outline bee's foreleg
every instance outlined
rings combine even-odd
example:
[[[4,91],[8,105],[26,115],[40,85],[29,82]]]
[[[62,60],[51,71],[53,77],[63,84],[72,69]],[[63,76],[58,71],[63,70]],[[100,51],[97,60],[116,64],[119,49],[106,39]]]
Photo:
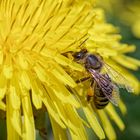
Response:
[[[89,77],[86,77],[82,78],[78,80],[76,80],[76,83],[80,83],[85,81],[91,78]]]

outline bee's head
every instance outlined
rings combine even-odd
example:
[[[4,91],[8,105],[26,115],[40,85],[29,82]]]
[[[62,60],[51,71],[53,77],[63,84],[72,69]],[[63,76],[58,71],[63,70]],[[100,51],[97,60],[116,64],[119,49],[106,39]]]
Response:
[[[78,62],[78,61],[83,60],[87,52],[87,50],[85,49],[83,49],[79,52],[77,52],[73,54],[74,60]]]

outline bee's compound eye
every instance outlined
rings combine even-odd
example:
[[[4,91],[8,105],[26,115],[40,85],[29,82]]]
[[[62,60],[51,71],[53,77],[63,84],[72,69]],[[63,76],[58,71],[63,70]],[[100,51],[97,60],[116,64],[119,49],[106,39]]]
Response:
[[[77,60],[78,59],[82,58],[82,54],[80,53],[79,52],[76,56]]]
[[[82,54],[78,52],[79,53],[76,53],[73,55],[75,59],[81,59],[82,58]]]

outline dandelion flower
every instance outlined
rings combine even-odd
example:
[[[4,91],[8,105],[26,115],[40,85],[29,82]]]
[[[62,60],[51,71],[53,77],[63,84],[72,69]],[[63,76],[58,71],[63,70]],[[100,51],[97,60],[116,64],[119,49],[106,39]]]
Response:
[[[35,125],[36,112],[33,110],[38,110],[40,114],[44,111],[48,113],[52,126],[55,139],[66,139],[70,136],[74,140],[80,139],[84,140],[88,139],[85,126],[91,127],[96,135],[101,139],[105,138],[104,130],[109,139],[116,139],[116,134],[108,118],[111,117],[122,131],[124,129],[124,125],[120,118],[117,114],[114,107],[110,104],[103,110],[99,111],[91,106],[85,99],[86,87],[82,82],[79,86],[75,81],[75,77],[80,78],[81,74],[86,74],[85,69],[81,65],[74,62],[72,57],[68,57],[62,54],[70,51],[75,52],[79,51],[83,46],[93,53],[97,52],[102,55],[105,60],[106,61],[115,68],[125,74],[126,78],[133,81],[135,93],[139,92],[137,79],[127,71],[124,67],[131,68],[136,70],[140,64],[138,60],[125,56],[125,53],[133,51],[135,47],[122,44],[119,43],[120,36],[115,34],[116,30],[113,26],[106,23],[104,18],[102,10],[93,8],[92,4],[90,2],[70,0],[4,0],[0,2],[0,109],[5,112],[7,128],[7,139],[10,140],[12,139],[17,140],[21,139],[26,140],[36,140]],[[87,119],[88,120],[83,120],[77,110],[82,109]],[[124,114],[126,110],[125,105],[120,101],[119,107]],[[128,61],[134,62],[129,66]],[[71,87],[69,91],[67,87]],[[72,89],[76,92],[71,92]]]

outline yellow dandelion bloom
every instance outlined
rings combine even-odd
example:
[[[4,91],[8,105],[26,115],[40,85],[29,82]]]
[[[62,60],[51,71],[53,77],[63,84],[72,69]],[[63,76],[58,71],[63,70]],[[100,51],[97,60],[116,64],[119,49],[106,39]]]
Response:
[[[88,103],[85,97],[85,93],[87,92],[86,83],[76,84],[76,79],[87,73],[82,65],[79,64],[74,61],[72,56],[66,56],[65,53],[70,52],[76,52],[86,47],[90,53],[99,53],[107,63],[125,75],[126,79],[133,81],[133,86],[136,94],[139,92],[138,81],[133,75],[126,70],[126,68],[131,68],[136,71],[140,63],[138,60],[125,56],[125,53],[134,51],[135,47],[119,43],[120,36],[116,34],[116,28],[105,22],[103,11],[99,9],[93,8],[93,4],[85,1],[67,0],[4,0],[0,2],[0,107],[1,111],[5,111],[6,122],[7,126],[7,140],[36,140],[36,134],[35,127],[36,109],[40,113],[47,112],[51,122],[54,135],[56,140],[60,139],[64,140],[70,137],[74,140],[80,139],[84,140],[88,139],[85,126],[92,128],[95,134],[101,139],[105,139],[105,132],[109,139],[115,139],[116,135],[114,130],[108,117],[115,121],[121,131],[125,126],[116,112],[114,107],[110,104],[103,110],[98,110]],[[122,101],[120,101],[119,107],[124,114],[127,111]],[[77,110],[82,109],[87,120],[83,120]],[[129,65],[128,61],[133,63]]]

